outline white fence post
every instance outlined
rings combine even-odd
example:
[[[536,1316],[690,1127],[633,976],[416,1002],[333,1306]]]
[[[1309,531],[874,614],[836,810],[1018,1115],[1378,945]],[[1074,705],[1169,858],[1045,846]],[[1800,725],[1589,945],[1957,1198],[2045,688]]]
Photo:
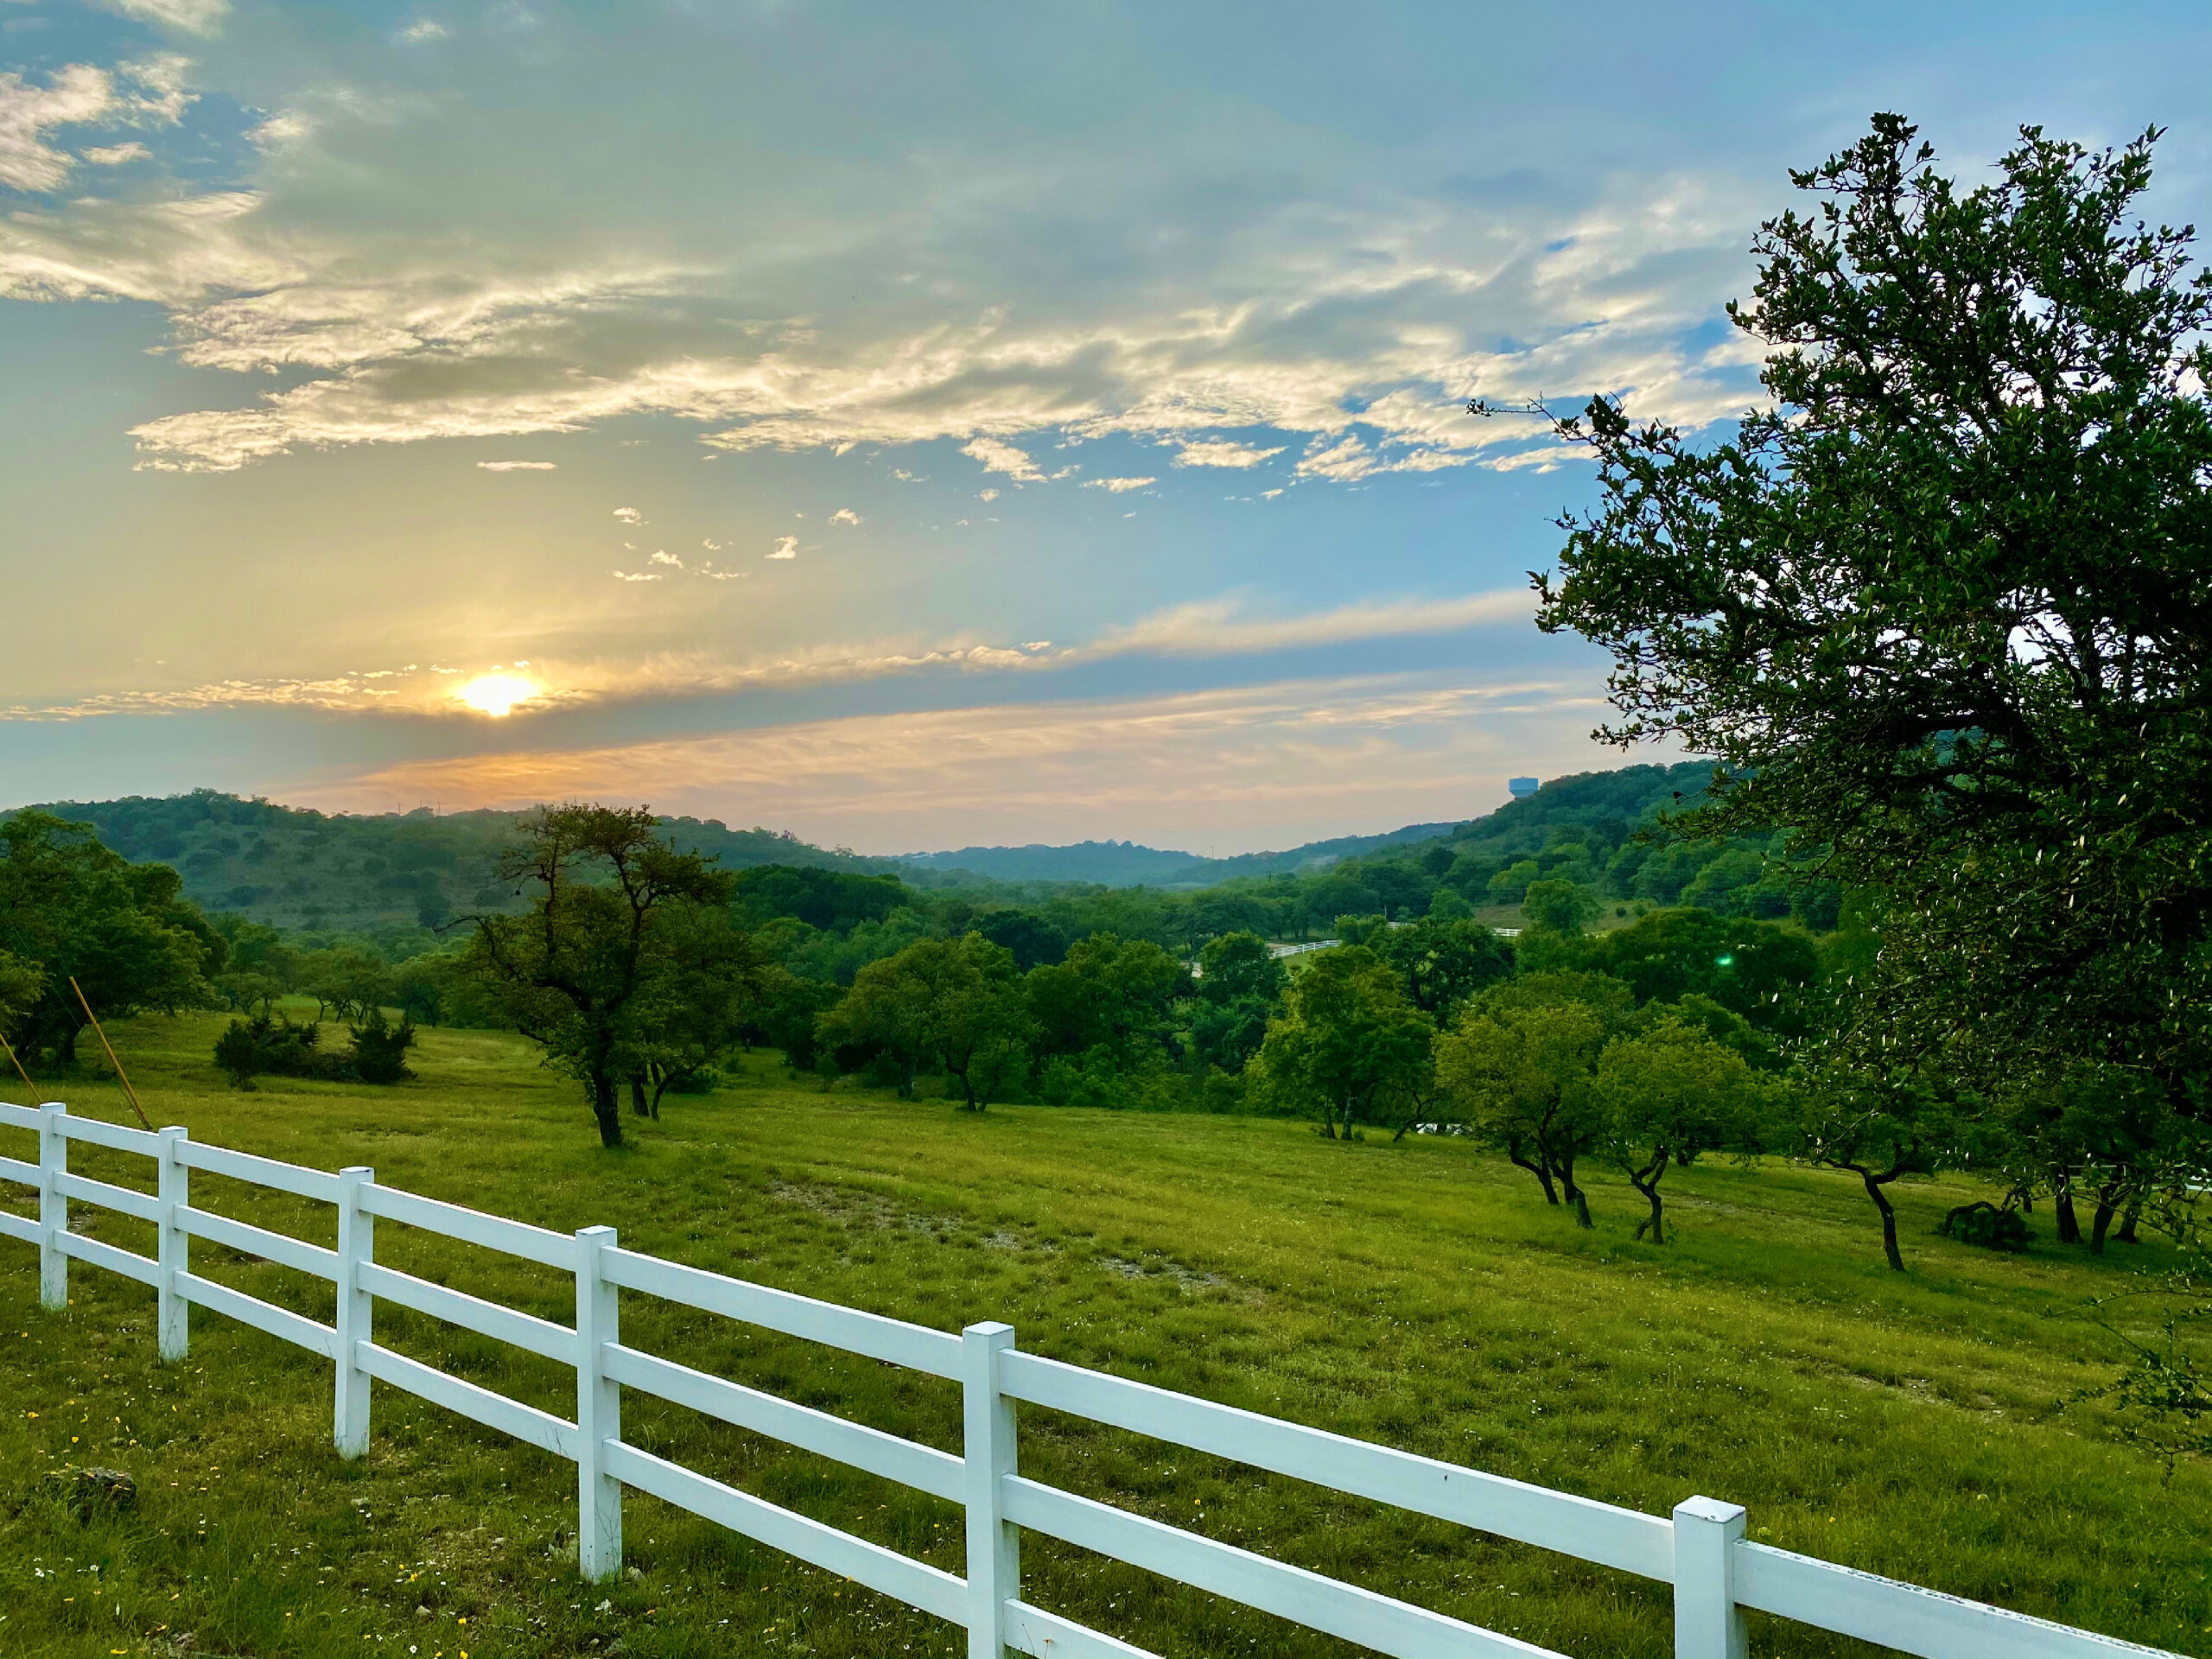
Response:
[[[1007,1624],[1006,1603],[1020,1596],[1019,1529],[1003,1518],[1001,1480],[1017,1472],[1017,1432],[1014,1402],[1000,1391],[998,1354],[1015,1347],[1014,1328],[1004,1323],[987,1322],[969,1326],[963,1332],[966,1576],[968,1593],[968,1659],[1005,1659]]]
[[[41,1305],[48,1310],[60,1311],[67,1306],[67,1259],[62,1249],[60,1236],[67,1229],[67,1205],[59,1188],[59,1179],[67,1169],[67,1141],[59,1121],[67,1111],[65,1103],[48,1102],[40,1104],[39,1148],[40,1186],[39,1191],[40,1281]]]
[[[1735,1597],[1732,1579],[1735,1547],[1745,1537],[1746,1512],[1743,1506],[1695,1496],[1677,1504],[1673,1510],[1675,1659],[1747,1659],[1747,1637],[1745,1622]]]
[[[157,1173],[157,1350],[160,1359],[169,1361],[184,1359],[188,1351],[188,1305],[178,1284],[179,1276],[188,1270],[188,1235],[179,1223],[178,1211],[188,1205],[188,1168],[181,1161],[180,1146],[189,1138],[188,1128],[171,1125],[158,1130]]]
[[[603,1224],[578,1230],[576,1283],[578,1472],[578,1566],[586,1581],[599,1582],[620,1572],[622,1556],[621,1482],[604,1472],[604,1446],[620,1438],[620,1388],[605,1375],[602,1344],[619,1342],[619,1289],[604,1276],[602,1252],[615,1246],[618,1230]]]
[[[337,1354],[335,1367],[334,1427],[336,1447],[341,1458],[354,1459],[366,1452],[370,1429],[370,1376],[359,1365],[359,1344],[372,1340],[373,1298],[359,1285],[359,1267],[373,1261],[374,1217],[360,1206],[361,1188],[375,1180],[372,1167],[348,1166],[339,1172],[335,1325]]]

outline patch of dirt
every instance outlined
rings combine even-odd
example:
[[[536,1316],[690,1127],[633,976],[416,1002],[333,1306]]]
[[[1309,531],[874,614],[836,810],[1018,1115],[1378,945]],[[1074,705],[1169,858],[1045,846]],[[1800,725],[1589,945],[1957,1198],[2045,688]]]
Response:
[[[1130,1280],[1167,1279],[1188,1292],[1224,1287],[1230,1281],[1220,1275],[1198,1270],[1160,1254],[1148,1252],[1141,1260],[1106,1255],[1096,1258],[1100,1265],[1110,1272]]]
[[[943,1241],[955,1237],[969,1225],[964,1217],[908,1210],[879,1193],[816,1182],[774,1181],[766,1188],[770,1198],[803,1208],[845,1226],[926,1236]],[[1057,1248],[1012,1229],[1001,1228],[981,1237],[983,1248],[1010,1253],[1050,1255]]]

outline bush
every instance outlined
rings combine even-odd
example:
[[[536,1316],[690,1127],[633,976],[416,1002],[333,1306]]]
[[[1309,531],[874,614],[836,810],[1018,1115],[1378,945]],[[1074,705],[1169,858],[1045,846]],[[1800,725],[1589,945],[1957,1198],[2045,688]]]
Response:
[[[238,1088],[250,1090],[259,1075],[388,1085],[414,1077],[404,1058],[416,1039],[412,1023],[405,1019],[395,1028],[377,1008],[358,1027],[351,1029],[351,1051],[342,1055],[327,1052],[321,1047],[319,1023],[296,1024],[282,1014],[232,1020],[214,1045],[213,1061]]]
[[[1939,1230],[1945,1235],[1978,1247],[2006,1253],[2023,1253],[2034,1236],[2018,1211],[2009,1208],[2000,1209],[1984,1199],[1950,1210]]]
[[[320,1029],[318,1023],[295,1024],[287,1015],[262,1014],[245,1020],[234,1019],[214,1045],[213,1057],[216,1064],[239,1089],[252,1089],[255,1076],[270,1075],[301,1077],[343,1077],[345,1062],[322,1053],[319,1046]]]
[[[347,1059],[353,1074],[365,1084],[385,1085],[412,1079],[415,1074],[405,1064],[405,1053],[415,1043],[416,1033],[410,1019],[404,1015],[397,1027],[389,1025],[381,1008],[372,1008],[360,1026],[352,1028],[353,1051]]]

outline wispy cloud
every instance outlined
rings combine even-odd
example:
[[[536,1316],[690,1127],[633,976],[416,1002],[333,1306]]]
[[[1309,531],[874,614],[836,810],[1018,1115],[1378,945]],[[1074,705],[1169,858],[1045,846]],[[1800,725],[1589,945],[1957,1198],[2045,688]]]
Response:
[[[1109,631],[1084,650],[1090,656],[1145,652],[1184,655],[1231,655],[1381,639],[1456,632],[1475,626],[1530,620],[1535,600],[1526,588],[1511,588],[1445,599],[1362,602],[1323,612],[1287,616],[1255,614],[1232,599],[1196,602],[1164,610],[1126,627]]]
[[[1200,467],[1241,469],[1253,467],[1283,452],[1284,446],[1262,448],[1240,442],[1224,439],[1188,441],[1181,443],[1172,464],[1179,467]]]
[[[230,0],[105,0],[114,10],[139,20],[193,34],[204,35],[213,33],[230,10]]]
[[[1415,821],[1474,816],[1503,802],[1508,773],[1533,767],[1548,775],[1570,755],[1586,764],[1592,698],[1548,680],[1485,687],[1433,676],[1269,684],[1164,697],[989,706],[823,721],[620,746],[517,752],[379,769],[349,784],[309,785],[297,792],[319,805],[342,808],[406,798],[512,807],[570,797],[649,800],[660,810],[774,823],[887,852],[974,841],[1073,840],[1096,834],[1099,823],[1168,847],[1228,837],[1227,852]]]
[[[171,308],[180,359],[198,367],[318,372],[241,407],[188,410],[134,429],[149,467],[230,470],[299,448],[581,431],[620,418],[658,415],[692,423],[719,451],[887,448],[950,438],[988,471],[1027,486],[1071,474],[1040,464],[1026,438],[1065,442],[1125,435],[1172,444],[1176,466],[1251,468],[1302,445],[1304,476],[1331,480],[1513,460],[1531,447],[1530,433],[1465,415],[1469,395],[1510,397],[1568,385],[1631,393],[1639,410],[1691,425],[1739,411],[1748,384],[1740,359],[1689,341],[1726,291],[1720,238],[1738,239],[1740,213],[1701,186],[1622,180],[1621,196],[1583,213],[1554,253],[1536,245],[1560,221],[1535,213],[1465,226],[1421,207],[1341,232],[1366,251],[1333,264],[1309,255],[1217,273],[1249,298],[1228,310],[1179,302],[1041,323],[989,307],[965,322],[884,315],[749,322],[690,338],[678,319],[719,312],[741,274],[734,261],[547,264],[542,252],[512,271],[482,249],[468,265],[383,264],[354,232],[291,229],[263,195],[231,191],[159,204],[79,202],[0,225],[0,294],[44,299],[110,296],[154,300]],[[67,160],[35,134],[15,164],[50,171]]]
[[[830,524],[835,526],[857,526],[863,523],[862,516],[855,510],[849,508],[841,508],[833,512],[827,520]]]
[[[764,556],[766,559],[776,561],[786,561],[795,559],[799,550],[799,538],[795,535],[786,535],[778,538],[772,550]]]
[[[1005,474],[1017,482],[1042,481],[1046,476],[1027,453],[1010,444],[991,437],[977,437],[963,446],[963,453],[982,463],[987,471]]]
[[[613,510],[612,516],[623,523],[632,525],[641,524],[645,521],[639,510],[628,506],[620,506]]]
[[[1518,588],[1437,599],[1362,603],[1305,614],[1268,614],[1234,598],[1175,607],[1071,645],[1042,639],[1002,645],[969,639],[825,644],[809,649],[736,659],[699,651],[660,652],[638,658],[568,660],[539,654],[531,664],[546,709],[694,696],[752,689],[861,681],[918,673],[1041,672],[1129,656],[1247,658],[1271,652],[1433,634],[1525,621],[1534,603],[1528,591]],[[183,688],[113,693],[64,702],[0,709],[0,721],[67,721],[113,715],[292,705],[339,711],[412,714],[437,711],[449,699],[449,677],[484,669],[412,664],[315,679],[229,680]],[[715,569],[709,561],[695,569],[664,549],[648,556],[646,570],[609,572],[619,582],[647,584],[677,574],[716,581],[742,580],[744,572]],[[795,555],[796,537],[785,537],[770,559]]]
[[[557,463],[547,461],[480,461],[475,463],[478,468],[492,472],[548,471],[557,469]]]
[[[181,58],[162,56],[109,69],[86,63],[66,65],[36,86],[15,71],[0,72],[0,184],[23,192],[47,193],[60,190],[68,182],[76,157],[50,142],[50,136],[68,126],[174,125],[190,100],[181,84],[188,66]],[[113,166],[149,155],[144,144],[133,141],[86,150],[83,158],[99,165]]]
[[[1103,489],[1117,493],[1141,489],[1157,483],[1156,476],[1101,478],[1084,481],[1083,487]]]

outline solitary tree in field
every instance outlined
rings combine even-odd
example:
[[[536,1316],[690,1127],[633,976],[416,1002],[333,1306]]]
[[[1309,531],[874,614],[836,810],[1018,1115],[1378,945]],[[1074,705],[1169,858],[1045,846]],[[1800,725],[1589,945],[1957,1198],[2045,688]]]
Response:
[[[1567,1204],[1585,1228],[1592,1224],[1586,1195],[1575,1179],[1577,1160],[1598,1142],[1600,1120],[1589,1098],[1589,1084],[1609,1032],[1601,1012],[1577,1001],[1549,1006],[1473,1007],[1438,1040],[1437,1069],[1440,1080],[1478,1137],[1536,1178],[1549,1205]]]
[[[1649,1205],[1649,1215],[1637,1228],[1637,1237],[1665,1243],[1661,1183],[1669,1166],[1687,1166],[1708,1151],[1754,1148],[1760,1141],[1765,1103],[1774,1087],[1754,1073],[1742,1058],[1692,1023],[1663,1014],[1643,1030],[1620,1037],[1605,1046],[1589,1088],[1606,1150]]]
[[[1932,1065],[1980,1082],[2088,1058],[2141,1071],[2181,1110],[2212,1064],[2212,278],[2189,265],[2190,233],[2134,222],[2132,206],[2150,181],[2153,133],[2117,152],[2093,153],[2029,127],[1990,183],[1961,188],[1903,118],[1884,114],[1859,144],[1793,180],[1819,202],[1763,226],[1755,296],[1732,319],[1770,348],[1763,380],[1774,402],[1722,441],[1694,442],[1600,398],[1560,429],[1599,460],[1601,505],[1570,519],[1557,574],[1538,579],[1543,627],[1581,632],[1614,654],[1612,741],[1669,738],[1726,765],[1694,828],[1717,834],[1790,826],[1829,851],[1825,873],[1886,893],[1878,957],[1850,1001],[1847,1050],[1862,1071]],[[1913,1163],[1919,1131],[1846,1135],[1877,1173]]]
[[[1857,1175],[1880,1218],[1885,1261],[1892,1270],[1904,1271],[1894,1206],[1887,1189],[1904,1176],[1929,1176],[1963,1160],[1972,1149],[1976,1126],[1964,1120],[1957,1100],[1946,1084],[1931,1075],[1891,1068],[1863,1069],[1836,1055],[1807,1066],[1795,1077],[1788,1098],[1791,1114],[1784,1141],[1799,1160]]]
[[[536,889],[529,914],[477,916],[470,959],[473,973],[522,1032],[543,1046],[549,1059],[583,1084],[605,1147],[623,1143],[620,1086],[645,1063],[641,1045],[655,1033],[644,1016],[666,992],[664,976],[677,969],[680,918],[686,906],[725,906],[730,880],[698,855],[677,852],[658,835],[652,810],[573,803],[542,810],[520,825],[522,843],[501,854],[501,880]]]

